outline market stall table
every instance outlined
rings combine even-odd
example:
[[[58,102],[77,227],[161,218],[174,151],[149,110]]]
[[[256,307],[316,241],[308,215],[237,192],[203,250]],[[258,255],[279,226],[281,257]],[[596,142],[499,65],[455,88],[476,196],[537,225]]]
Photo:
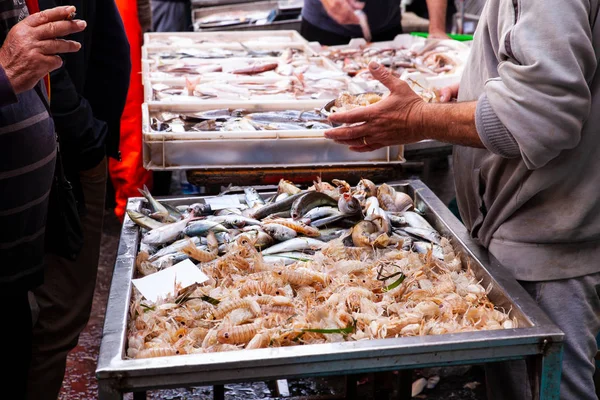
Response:
[[[328,376],[466,364],[486,363],[527,358],[535,368],[532,385],[535,399],[554,400],[559,398],[563,334],[538,307],[533,300],[499,263],[471,239],[466,229],[423,183],[415,180],[394,185],[395,189],[404,191],[415,198],[415,207],[422,212],[437,231],[449,238],[484,286],[493,285],[488,297],[497,306],[509,310],[519,324],[518,328],[501,330],[322,344],[143,359],[125,359],[126,334],[136,257],[140,236],[139,228],[127,217],[124,223],[109,298],[97,370],[100,400],[123,399],[123,393],[173,387],[220,385],[226,383],[317,376]],[[169,199],[172,206],[197,202],[198,198]],[[144,200],[140,197],[129,200],[128,209],[139,209]],[[214,391],[222,399],[223,392]]]

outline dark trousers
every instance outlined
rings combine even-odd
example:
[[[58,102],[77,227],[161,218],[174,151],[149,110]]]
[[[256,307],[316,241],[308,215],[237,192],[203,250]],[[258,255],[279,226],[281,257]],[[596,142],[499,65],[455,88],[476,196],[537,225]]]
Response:
[[[331,46],[348,44],[353,37],[343,36],[320,28],[312,24],[305,20],[303,20],[301,26],[301,35],[307,40],[311,42],[318,42],[323,45]],[[397,35],[402,33],[402,29],[401,24],[397,26],[375,34],[373,34],[372,41],[376,42],[381,41],[392,41]],[[355,38],[362,37],[360,36],[356,36]]]
[[[0,374],[0,386],[3,393],[0,397],[10,399],[25,399],[25,394],[27,383],[27,378],[31,360],[32,317],[27,290],[23,292],[10,295],[4,295],[0,294],[0,300],[5,305],[3,308],[3,325],[0,331],[0,339],[4,345],[3,354],[0,358],[0,367],[2,371]]]
[[[80,180],[84,195],[87,213],[82,219],[84,238],[84,246],[76,261],[72,261],[50,254],[46,255],[46,270],[43,284],[33,291],[39,310],[39,316],[33,328],[32,351],[32,359],[27,386],[27,398],[33,400],[56,400],[62,386],[68,353],[77,345],[80,334],[87,324],[91,311],[99,258],[107,174],[107,163],[105,158],[99,165],[89,170],[79,172]]]

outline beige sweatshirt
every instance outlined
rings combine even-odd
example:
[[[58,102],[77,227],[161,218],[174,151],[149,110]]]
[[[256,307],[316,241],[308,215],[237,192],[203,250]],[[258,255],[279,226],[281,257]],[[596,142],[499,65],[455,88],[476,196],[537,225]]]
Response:
[[[597,21],[598,1],[572,0],[488,0],[475,35],[472,52],[460,86],[459,101],[478,101],[476,115],[477,130],[487,150],[456,147],[454,159],[457,195],[460,212],[472,235],[520,280],[539,281],[570,278],[600,271],[600,73],[597,69],[600,55],[600,25]]]

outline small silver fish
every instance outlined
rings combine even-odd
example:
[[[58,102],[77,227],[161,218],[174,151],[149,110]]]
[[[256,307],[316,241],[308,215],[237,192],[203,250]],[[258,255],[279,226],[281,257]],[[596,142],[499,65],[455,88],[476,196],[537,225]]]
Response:
[[[320,249],[326,244],[319,240],[314,239],[305,237],[300,238],[295,238],[278,244],[268,248],[262,251],[262,255],[268,255],[285,252],[295,251],[299,251],[311,249]]]
[[[154,261],[158,259],[163,256],[174,253],[180,252],[183,248],[189,244],[190,240],[196,245],[200,244],[200,238],[196,237],[191,238],[187,238],[179,240],[175,242],[168,246],[161,249],[150,257],[148,261]]]
[[[189,218],[180,221],[165,225],[159,228],[154,229],[147,233],[142,239],[143,243],[152,245],[163,244],[173,241],[179,236],[180,236],[191,218]]]
[[[306,214],[302,217],[311,221],[315,221],[322,218],[329,217],[335,215],[339,215],[340,211],[333,207],[316,207],[306,213]]]
[[[297,232],[292,229],[282,225],[274,223],[270,223],[263,225],[264,231],[277,241],[282,242],[295,238],[297,236]]]
[[[245,197],[246,202],[250,208],[254,208],[259,207],[265,205],[265,203],[261,196],[260,196],[256,190],[256,189],[250,187],[244,189]]]
[[[164,226],[165,224],[158,221],[143,214],[133,210],[127,210],[127,213],[131,220],[139,226],[145,229],[152,230]]]
[[[431,230],[435,230],[422,216],[414,212],[410,211],[404,211],[400,216],[404,218],[406,222],[410,227]]]
[[[421,228],[405,227],[404,231],[412,235],[426,240],[435,244],[440,245],[441,243],[441,235],[437,231],[428,229]]]

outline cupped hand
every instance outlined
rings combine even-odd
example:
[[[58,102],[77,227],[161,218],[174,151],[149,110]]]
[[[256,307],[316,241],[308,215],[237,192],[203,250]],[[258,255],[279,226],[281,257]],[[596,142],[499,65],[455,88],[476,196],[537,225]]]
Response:
[[[63,6],[39,12],[29,16],[14,26],[9,32],[0,50],[0,64],[3,68],[16,94],[32,89],[44,76],[62,65],[62,60],[58,54],[78,51],[82,46],[77,42],[59,38],[83,31],[86,26],[86,22],[81,20],[70,21],[66,19],[76,10],[74,6]]]
[[[390,71],[372,60],[369,66],[370,71],[373,76],[390,90],[389,96],[374,104],[366,107],[361,107],[345,112],[335,113],[329,116],[330,121],[339,124],[351,124],[326,131],[325,136],[339,143],[349,145],[351,150],[361,152],[366,152],[375,150],[385,146],[412,143],[425,139],[422,134],[422,120],[421,113],[424,102],[405,82],[393,76]]]
[[[348,25],[352,24],[357,25],[359,24],[359,20],[354,11],[364,8],[364,3],[354,0],[321,0],[322,3],[328,15],[337,22],[342,25]]]

